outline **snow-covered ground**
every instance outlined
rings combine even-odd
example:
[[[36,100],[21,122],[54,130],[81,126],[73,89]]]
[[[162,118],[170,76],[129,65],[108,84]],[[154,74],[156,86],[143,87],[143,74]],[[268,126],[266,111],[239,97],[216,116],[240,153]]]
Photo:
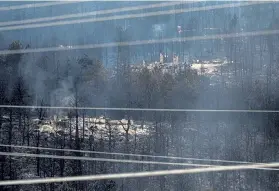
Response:
[[[102,116],[98,117],[83,117],[85,118],[80,117],[78,118],[79,134],[83,136],[83,130],[84,132],[84,137],[88,137],[93,134],[95,138],[100,138],[111,132],[114,134],[125,135],[126,130],[131,137],[135,135],[140,136],[144,136],[149,134],[149,128],[147,128],[148,124],[143,124],[139,121],[135,121],[131,120],[129,121],[125,119],[119,120],[115,120],[107,119]],[[38,122],[41,120],[35,119],[32,120],[34,128],[36,126],[34,130],[46,134],[56,134],[60,135],[64,134],[69,135],[70,133],[73,135],[75,134],[76,122],[76,118],[68,119],[60,119],[56,117],[56,119],[51,119],[45,120],[41,123]],[[70,131],[71,128],[71,133]]]
[[[195,61],[191,64],[191,67],[192,69],[197,71],[199,73],[197,74],[211,75],[209,76],[214,75],[220,73],[221,66],[223,66],[228,64],[228,61],[225,59],[215,59],[217,60],[200,61],[199,60]]]
[[[161,68],[164,73],[176,73],[180,70],[182,70],[186,67],[190,67],[191,69],[196,70],[198,74],[208,75],[211,76],[220,73],[221,66],[227,65],[228,63],[227,59],[225,58],[221,58],[223,59],[204,60],[206,61],[195,60],[184,62],[178,62],[180,61],[174,59],[172,62],[161,62],[163,61],[157,62],[157,61],[149,63],[144,62],[140,64],[132,65],[132,69],[135,71],[139,71],[143,69],[143,68],[147,68],[149,70],[154,70],[157,66],[157,68]]]

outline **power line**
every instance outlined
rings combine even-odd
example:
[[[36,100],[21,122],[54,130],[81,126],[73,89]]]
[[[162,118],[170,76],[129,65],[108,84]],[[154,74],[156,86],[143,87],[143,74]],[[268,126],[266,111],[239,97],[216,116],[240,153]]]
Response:
[[[4,7],[0,7],[0,11],[7,11],[23,9],[31,8],[35,8],[51,6],[67,4],[79,3],[81,1],[61,1],[59,2],[55,2],[39,3],[30,4],[20,5],[10,6]]]
[[[41,22],[45,22],[49,21],[66,19],[82,17],[93,16],[97,16],[105,14],[116,13],[128,11],[133,11],[145,9],[159,8],[164,7],[178,5],[187,3],[191,3],[190,2],[184,1],[182,2],[171,2],[157,3],[149,5],[134,6],[118,8],[114,9],[102,10],[89,12],[83,13],[71,14],[67,14],[58,16],[50,17],[46,17],[31,19],[22,20],[16,21],[12,21],[0,22],[0,26],[17,25],[30,23]]]
[[[143,164],[165,165],[182,166],[202,167],[206,167],[213,166],[215,165],[198,164],[186,163],[179,163],[152,161],[133,160],[121,159],[116,159],[88,157],[68,156],[63,155],[63,156],[56,155],[40,154],[21,153],[15,152],[0,152],[0,155],[5,156],[24,157],[44,158],[56,159],[73,160],[93,161],[109,162],[124,163]]]
[[[32,24],[13,26],[2,27],[1,26],[0,31],[6,31],[23,29],[34,28],[44,27],[57,26],[73,24],[77,24],[93,22],[98,22],[114,20],[126,19],[139,18],[155,16],[159,16],[166,15],[182,13],[200,11],[205,11],[219,9],[237,7],[255,5],[266,3],[267,2],[259,2],[255,1],[257,2],[250,2],[227,4],[208,6],[202,7],[198,7],[183,9],[176,9],[172,10],[160,11],[145,13],[132,14],[124,15],[119,15],[106,17],[96,18],[90,18],[74,20],[64,21],[59,21],[47,23]]]
[[[10,108],[29,109],[39,109],[37,108],[44,109],[53,109],[82,110],[102,110],[121,111],[147,111],[152,112],[150,111],[167,112],[219,112],[244,113],[279,113],[279,110],[234,110],[226,109],[228,110],[218,109],[174,109],[146,108],[121,108],[95,107],[77,107],[57,106],[35,106],[29,105],[30,106],[11,105],[0,105],[0,108]]]
[[[211,162],[233,163],[240,164],[252,164],[255,162],[238,161],[222,160],[216,159],[212,159],[192,158],[188,158],[178,157],[166,156],[146,155],[138,154],[118,153],[108,152],[92,151],[84,150],[64,149],[51,148],[41,147],[24,146],[12,145],[6,145],[0,144],[0,146],[5,147],[17,148],[34,149],[44,150],[53,151],[70,152],[74,152],[90,154],[103,154],[110,155],[127,156],[138,157],[157,158],[166,159],[185,160]],[[261,170],[279,170],[279,169],[259,168]],[[259,164],[265,164],[263,163],[256,163]],[[178,164],[180,163],[176,163],[174,164]],[[186,163],[181,163],[184,164]]]
[[[4,50],[0,51],[0,55],[14,54],[35,53],[43,52],[60,51],[75,50],[84,49],[88,49],[105,48],[109,47],[128,46],[133,46],[147,44],[165,43],[176,42],[203,40],[209,40],[220,39],[231,38],[248,37],[255,36],[272,35],[279,34],[279,30],[263,30],[265,31],[243,32],[239,33],[223,34],[214,35],[194,36],[192,37],[174,38],[157,39],[149,40],[136,41],[118,42],[110,43],[96,44],[78,45],[58,47],[53,47],[41,48],[31,49],[9,50]]]
[[[150,155],[136,154],[122,153],[108,152],[94,151],[84,150],[64,149],[53,148],[43,147],[24,146],[16,145],[8,145],[0,144],[1,147],[19,148],[28,149],[35,149],[51,151],[73,152],[79,153],[94,154],[103,154],[108,155],[125,156],[138,157],[157,158],[163,159],[182,160],[200,161],[209,162],[216,162],[227,163],[246,164],[252,164],[255,162],[239,161],[222,160],[218,159],[212,159],[192,158],[179,157],[169,156],[164,156]],[[257,163],[260,164],[264,164],[262,163]]]
[[[39,184],[48,183],[66,182],[79,181],[89,181],[102,180],[111,179],[134,178],[144,177],[157,176],[176,175],[187,174],[192,174],[196,173],[215,172],[230,171],[245,170],[249,170],[257,168],[269,168],[278,167],[279,163],[267,163],[265,164],[257,164],[243,165],[221,166],[216,166],[204,168],[184,169],[168,170],[154,171],[144,172],[122,173],[113,174],[91,175],[84,176],[66,177],[50,178],[32,179],[16,180],[0,181],[0,186],[17,185]]]

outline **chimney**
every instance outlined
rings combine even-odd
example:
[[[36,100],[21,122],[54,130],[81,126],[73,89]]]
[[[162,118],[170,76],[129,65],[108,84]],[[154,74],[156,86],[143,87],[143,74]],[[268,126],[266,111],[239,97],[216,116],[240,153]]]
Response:
[[[173,64],[178,64],[179,61],[178,56],[177,57],[174,53],[173,58]]]
[[[164,56],[161,52],[160,54],[160,63],[163,64],[164,62]]]

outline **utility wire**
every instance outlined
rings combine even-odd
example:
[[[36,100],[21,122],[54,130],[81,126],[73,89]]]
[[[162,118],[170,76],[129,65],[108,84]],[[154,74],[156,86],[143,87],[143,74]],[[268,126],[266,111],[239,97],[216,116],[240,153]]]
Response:
[[[186,169],[166,170],[156,171],[142,172],[124,173],[110,174],[94,175],[67,177],[46,178],[34,179],[14,180],[0,181],[0,186],[18,185],[39,184],[50,183],[80,181],[91,181],[111,179],[134,178],[144,177],[157,176],[175,175],[188,174],[200,173],[211,172],[238,171],[236,170],[251,170],[257,168],[269,168],[278,167],[279,163],[277,161],[276,163],[256,164],[243,165],[221,166],[217,166],[202,168]]]
[[[10,145],[0,144],[0,147],[20,148],[25,149],[34,149],[52,151],[71,152],[79,153],[94,154],[102,154],[107,155],[124,156],[139,157],[154,158],[164,159],[179,160],[186,160],[195,161],[214,162],[227,163],[246,164],[252,164],[255,162],[239,161],[223,160],[217,159],[213,159],[193,158],[186,158],[182,157],[166,156],[148,155],[138,154],[118,153],[112,152],[108,152],[94,151],[84,150],[64,149],[53,148],[43,147],[24,146],[16,145]],[[262,163],[257,163],[260,164],[264,164]]]
[[[114,108],[102,107],[76,107],[56,106],[41,106],[31,105],[27,106],[17,105],[0,105],[0,108],[9,108],[28,109],[39,109],[37,108],[44,109],[58,109],[77,110],[101,110],[120,111],[145,111],[152,112],[150,111],[165,112],[218,112],[225,113],[223,112],[232,113],[279,113],[279,110],[234,110],[226,109],[228,110],[216,109],[170,109],[150,108]]]
[[[39,3],[29,4],[19,5],[3,7],[0,7],[0,11],[7,11],[23,9],[32,8],[46,7],[49,6],[61,5],[68,4],[79,3],[82,1],[58,1],[60,2],[55,2]]]
[[[72,14],[67,14],[58,16],[48,17],[44,17],[40,18],[30,19],[15,21],[10,21],[0,22],[0,26],[17,25],[31,23],[42,22],[46,22],[50,21],[67,19],[74,18],[92,16],[97,16],[105,14],[117,13],[121,12],[130,11],[135,11],[145,9],[160,8],[170,6],[180,5],[183,4],[189,3],[191,2],[184,1],[182,2],[171,2],[157,3],[149,5],[134,6],[118,8],[112,9],[95,11],[82,13]]]
[[[99,158],[88,157],[70,156],[64,156],[66,155],[61,156],[57,155],[39,154],[22,153],[14,152],[0,152],[0,156],[6,156],[23,157],[27,157],[44,158],[59,159],[70,160],[74,160],[93,161],[109,162],[124,163],[143,164],[166,165],[181,166],[203,167],[204,167],[215,166],[213,165],[200,164],[184,163],[179,163],[165,162],[149,161],[135,160],[119,159]]]
[[[38,154],[23,153],[13,152],[0,152],[0,156],[5,156],[24,157],[44,158],[56,159],[71,160],[96,161],[106,162],[123,163],[142,164],[146,164],[151,165],[149,164],[158,165],[162,165],[181,166],[202,167],[208,167],[217,166],[215,165],[202,164],[184,163],[162,162],[158,161],[148,161],[138,160],[118,159],[99,158],[87,157],[71,156],[67,156],[63,155],[63,156],[58,155]],[[274,171],[275,170],[279,170],[279,169],[267,168],[253,168],[256,170],[270,170]]]
[[[279,34],[279,30],[265,30],[263,31],[259,31],[245,32],[237,33],[225,34],[211,35],[195,36],[191,37],[175,38],[171,38],[147,40],[136,41],[118,42],[111,43],[95,44],[80,45],[76,45],[57,47],[53,47],[39,48],[31,49],[9,50],[4,50],[0,51],[0,55],[14,54],[35,53],[45,52],[60,51],[75,50],[86,49],[90,49],[103,48],[110,47],[129,46],[133,46],[147,44],[167,43],[174,42],[181,42],[201,40],[209,40],[220,39],[233,38],[248,37],[257,36],[272,35]]]
[[[77,24],[93,22],[98,22],[114,20],[126,19],[139,18],[155,16],[159,16],[166,15],[183,13],[201,11],[207,11],[211,10],[228,8],[255,5],[266,3],[261,1],[262,2],[255,1],[257,2],[245,2],[228,4],[216,5],[202,7],[198,7],[183,9],[178,9],[162,11],[158,11],[146,13],[142,13],[123,15],[110,16],[106,17],[96,18],[90,18],[74,20],[64,21],[60,21],[45,23],[34,24],[30,24],[14,26],[0,27],[0,31],[6,31],[24,29],[34,28],[45,27],[57,26],[73,24]]]

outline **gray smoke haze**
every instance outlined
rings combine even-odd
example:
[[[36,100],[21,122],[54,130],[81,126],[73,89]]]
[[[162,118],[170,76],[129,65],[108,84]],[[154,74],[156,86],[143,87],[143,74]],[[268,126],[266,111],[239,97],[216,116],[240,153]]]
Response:
[[[16,63],[14,57],[0,57],[1,104],[12,104],[64,106],[158,108],[221,109],[278,109],[278,57],[278,35],[257,37],[178,42],[136,46],[26,54]],[[127,136],[125,128],[121,128],[124,133],[114,134],[108,140],[109,134],[99,135],[88,140],[82,139],[81,149],[107,151],[153,154],[244,161],[268,162],[278,160],[277,140],[278,136],[278,116],[272,114],[220,113],[138,112],[93,112],[84,112],[89,117],[101,114],[113,119],[130,118],[141,124],[140,130],[148,129],[149,134],[145,137]],[[207,11],[183,13],[175,15],[122,20],[115,20],[102,23],[91,23],[3,32],[0,36],[0,49],[8,49],[12,41],[19,40],[24,48],[29,44],[31,48],[69,46],[110,42],[213,35],[229,33],[237,33],[270,29],[278,29],[278,18],[279,3],[269,3],[261,5]],[[274,190],[272,179],[279,180],[269,172],[254,172],[250,174],[245,171],[225,174],[182,176],[171,178],[167,180],[162,179],[136,180],[134,185],[133,180],[125,182],[126,190],[168,190],[204,190],[209,187],[219,190]],[[151,3],[156,2],[85,2],[78,5],[68,5],[64,7],[49,7],[45,9],[23,10],[18,13],[4,13],[0,21],[23,19],[91,11]],[[172,57],[174,53],[179,56],[181,70],[175,73],[174,64],[168,61],[169,73],[165,73],[158,68],[150,71],[139,63],[153,64],[160,59],[160,52]],[[191,64],[214,65],[217,59],[224,63],[213,69],[217,71],[203,72],[200,66],[197,71],[191,69]],[[39,144],[51,145],[57,148],[65,144],[71,148],[77,147],[72,139],[60,145],[60,136]],[[31,97],[21,104],[20,97],[16,87],[21,81]],[[183,6],[188,8],[229,2],[199,2]],[[116,166],[118,171],[149,170],[144,167],[131,168],[127,165]],[[50,111],[50,116],[57,115],[66,116],[68,111]],[[72,169],[72,163],[65,163],[67,168]],[[136,66],[140,66],[139,72],[133,70]],[[37,144],[35,135],[31,144]],[[96,168],[94,173],[104,173]],[[107,167],[107,172],[114,168]],[[73,173],[64,171],[65,175]],[[155,171],[161,167],[154,167]],[[121,139],[116,139],[119,135]]]

